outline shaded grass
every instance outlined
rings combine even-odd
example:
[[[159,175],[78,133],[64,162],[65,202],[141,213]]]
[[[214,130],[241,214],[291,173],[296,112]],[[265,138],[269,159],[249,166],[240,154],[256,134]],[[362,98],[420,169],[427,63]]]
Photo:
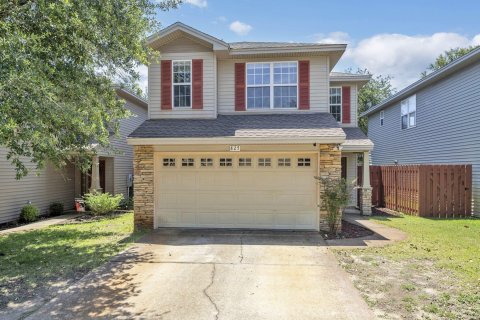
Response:
[[[126,248],[128,244],[139,238],[142,234],[133,230],[133,212],[124,214],[105,217],[101,220],[52,226],[43,229],[0,236],[0,308],[4,307],[8,302],[21,302],[35,297],[45,291],[80,278],[93,269],[101,265]]]

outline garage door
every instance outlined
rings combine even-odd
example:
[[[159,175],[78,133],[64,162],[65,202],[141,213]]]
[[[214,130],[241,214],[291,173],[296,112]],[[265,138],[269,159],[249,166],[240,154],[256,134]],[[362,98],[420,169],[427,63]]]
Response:
[[[312,153],[284,155],[272,154],[212,154],[174,154],[156,153],[155,158],[155,215],[157,227],[237,228],[284,229],[318,229],[318,199],[317,184],[314,178],[317,174],[317,155]]]

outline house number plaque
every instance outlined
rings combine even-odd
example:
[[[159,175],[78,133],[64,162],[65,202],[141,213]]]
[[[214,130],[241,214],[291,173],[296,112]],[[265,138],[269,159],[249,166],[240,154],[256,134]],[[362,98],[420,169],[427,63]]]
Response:
[[[229,146],[230,153],[231,152],[240,152],[241,150],[240,146],[238,145],[233,145]]]

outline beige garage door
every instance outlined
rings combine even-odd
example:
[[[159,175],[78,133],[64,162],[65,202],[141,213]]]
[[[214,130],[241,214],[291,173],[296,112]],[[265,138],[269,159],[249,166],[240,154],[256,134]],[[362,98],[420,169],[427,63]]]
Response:
[[[174,154],[156,153],[155,158],[155,215],[157,227],[236,228],[285,229],[318,229],[318,197],[317,184],[314,178],[317,174],[317,154],[243,154]]]

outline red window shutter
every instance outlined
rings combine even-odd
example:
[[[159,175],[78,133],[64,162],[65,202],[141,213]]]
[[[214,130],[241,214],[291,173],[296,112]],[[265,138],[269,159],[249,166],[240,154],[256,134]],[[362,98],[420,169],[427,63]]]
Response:
[[[172,109],[172,60],[162,60],[161,63],[161,110],[167,110]]]
[[[298,65],[300,66],[298,71],[299,75],[299,110],[310,110],[310,65],[308,60],[306,61],[299,61]]]
[[[203,107],[203,59],[193,59],[192,62],[192,109],[202,109]]]
[[[246,109],[245,97],[246,91],[245,93],[246,88],[245,79],[245,63],[235,63],[235,111],[245,111]]]
[[[345,86],[343,87],[342,88],[342,123],[350,123],[351,121],[351,91],[349,86]]]

